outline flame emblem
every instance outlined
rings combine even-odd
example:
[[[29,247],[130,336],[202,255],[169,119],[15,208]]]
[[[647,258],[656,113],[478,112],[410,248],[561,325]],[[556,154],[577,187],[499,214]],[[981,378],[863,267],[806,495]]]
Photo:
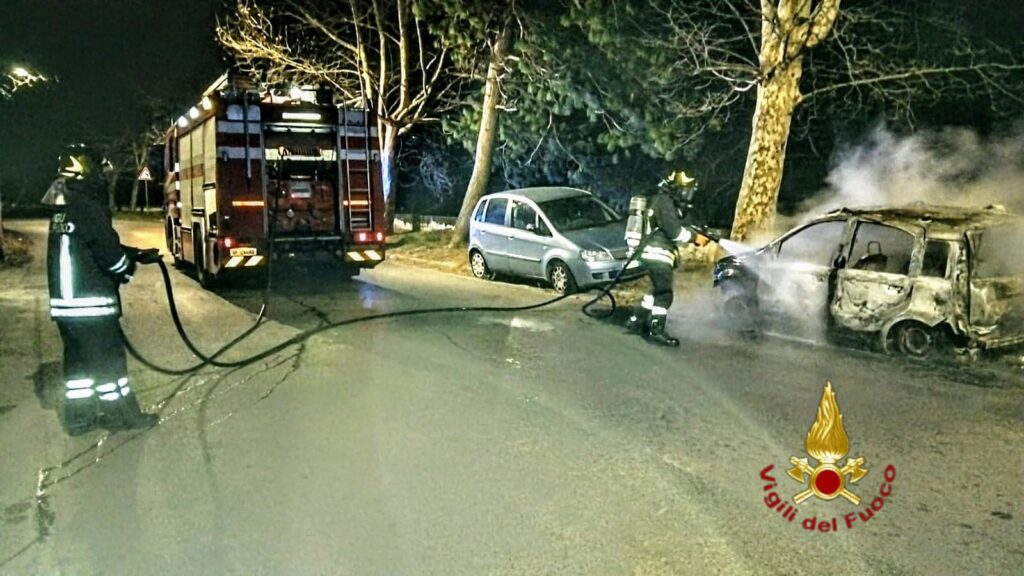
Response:
[[[843,425],[843,420],[830,381],[825,386],[817,412],[816,418],[807,435],[805,446],[807,453],[819,462],[813,468],[806,458],[791,457],[790,461],[794,468],[788,470],[788,475],[808,488],[794,496],[794,502],[799,504],[813,495],[824,500],[831,500],[842,496],[854,504],[859,504],[860,498],[847,488],[847,484],[856,483],[869,472],[861,467],[864,463],[864,458],[848,459],[842,467],[837,466],[837,462],[849,452],[849,440]]]

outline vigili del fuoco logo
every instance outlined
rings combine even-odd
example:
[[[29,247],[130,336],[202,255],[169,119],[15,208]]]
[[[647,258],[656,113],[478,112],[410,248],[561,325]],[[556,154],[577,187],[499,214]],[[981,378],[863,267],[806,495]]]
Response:
[[[799,523],[806,531],[835,532],[842,527],[849,529],[860,523],[866,523],[882,510],[891,493],[896,473],[894,465],[888,464],[882,474],[884,480],[872,500],[861,505],[862,499],[858,492],[871,483],[857,484],[869,474],[864,457],[847,458],[843,464],[839,463],[849,453],[849,441],[831,382],[825,386],[815,420],[806,437],[805,450],[817,464],[812,464],[807,457],[791,456],[788,476],[800,484],[790,497],[780,497],[779,493],[788,493],[792,484],[788,483],[781,488],[772,474],[774,463],[761,470],[760,477],[766,483],[762,489],[767,492],[764,503],[791,523],[797,521],[800,512],[796,506],[813,497],[826,502],[841,498],[860,509],[841,514],[842,522],[838,516],[820,518],[806,515]]]

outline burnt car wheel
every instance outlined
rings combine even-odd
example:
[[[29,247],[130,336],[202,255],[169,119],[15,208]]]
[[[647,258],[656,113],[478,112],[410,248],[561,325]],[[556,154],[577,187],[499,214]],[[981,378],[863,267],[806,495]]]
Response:
[[[746,337],[756,337],[758,333],[755,305],[750,297],[742,294],[726,294],[722,306],[722,312],[729,329]]]
[[[897,348],[903,355],[917,359],[933,359],[942,353],[946,349],[947,339],[939,327],[932,327],[916,322],[907,322],[896,326],[895,331],[895,343]]]
[[[548,268],[548,278],[554,290],[559,294],[570,294],[576,291],[577,286],[571,271],[566,264],[560,261],[553,261]]]
[[[492,279],[493,275],[488,266],[482,253],[477,250],[472,250],[470,254],[470,265],[472,273],[476,278],[483,279]]]

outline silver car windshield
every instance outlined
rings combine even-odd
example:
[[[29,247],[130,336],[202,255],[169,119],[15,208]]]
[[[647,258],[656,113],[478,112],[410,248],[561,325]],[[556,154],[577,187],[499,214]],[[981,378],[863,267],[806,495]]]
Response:
[[[576,196],[543,202],[538,205],[546,215],[555,229],[562,231],[570,231],[599,226],[620,220],[620,216],[603,204],[591,196]]]

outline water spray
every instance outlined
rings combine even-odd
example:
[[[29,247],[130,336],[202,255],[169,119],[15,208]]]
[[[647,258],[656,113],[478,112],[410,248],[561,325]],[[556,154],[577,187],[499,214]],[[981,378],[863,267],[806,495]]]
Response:
[[[683,225],[693,233],[704,236],[717,244],[730,254],[737,254],[752,251],[754,248],[748,245],[725,238],[709,231],[708,226],[687,225]]]

